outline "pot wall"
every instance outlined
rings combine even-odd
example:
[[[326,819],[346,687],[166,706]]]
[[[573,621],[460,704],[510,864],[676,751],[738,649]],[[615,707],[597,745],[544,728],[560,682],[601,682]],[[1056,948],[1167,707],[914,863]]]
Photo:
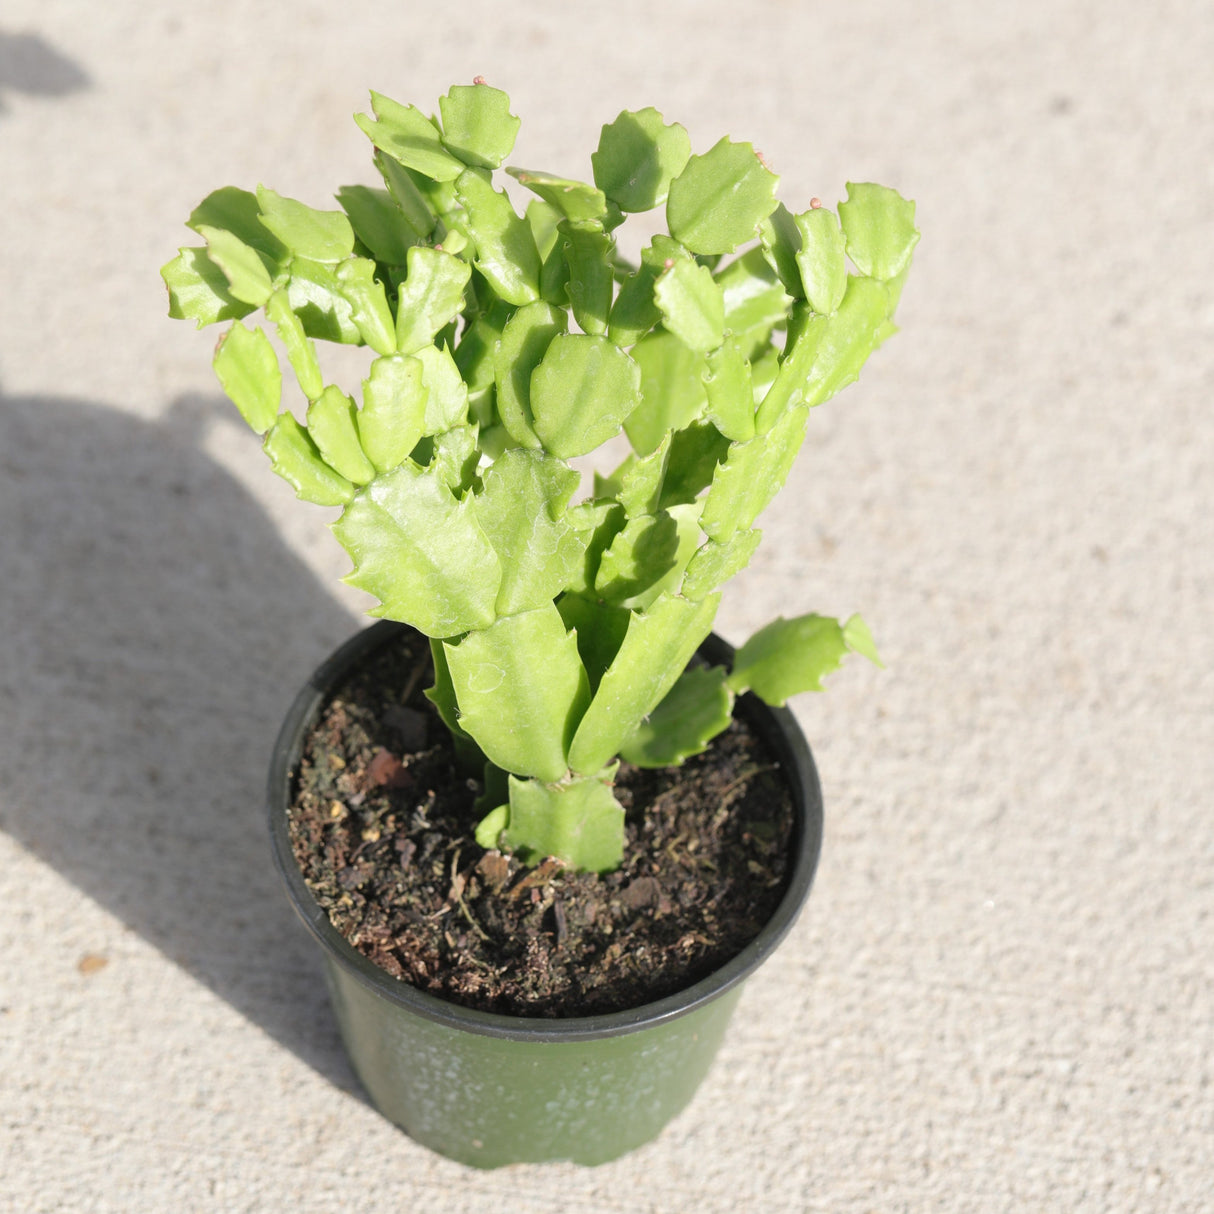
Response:
[[[420,1143],[461,1162],[480,1167],[560,1160],[592,1165],[609,1161],[651,1140],[690,1100],[711,1065],[740,994],[740,985],[682,1017],[623,1035],[569,1041],[505,1039],[462,1030],[406,1013],[370,990],[339,963],[326,956],[326,975],[342,1037],[353,1065],[376,1108]]]

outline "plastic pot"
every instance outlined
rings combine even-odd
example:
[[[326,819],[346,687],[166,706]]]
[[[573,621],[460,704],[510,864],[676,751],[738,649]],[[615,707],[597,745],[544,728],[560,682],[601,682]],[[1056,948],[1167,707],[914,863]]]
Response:
[[[764,961],[791,926],[809,894],[822,840],[821,790],[810,750],[792,714],[744,695],[736,708],[771,744],[787,776],[795,805],[789,883],[780,905],[757,937],[738,955],[713,974],[680,993],[626,1012],[565,1019],[529,1018],[486,1013],[448,1003],[391,977],[350,946],[315,902],[294,859],[288,835],[287,809],[305,737],[328,699],[362,659],[392,639],[405,626],[384,621],[357,634],[320,667],[292,703],[274,749],[269,778],[269,811],[273,852],[294,907],[322,949],[326,977],[340,1033],[354,1069],[375,1107],[419,1142],[448,1157],[478,1167],[561,1160],[599,1165],[649,1141],[689,1102],[712,1062],[747,977]],[[713,634],[700,652],[716,664],[731,661],[733,649]]]

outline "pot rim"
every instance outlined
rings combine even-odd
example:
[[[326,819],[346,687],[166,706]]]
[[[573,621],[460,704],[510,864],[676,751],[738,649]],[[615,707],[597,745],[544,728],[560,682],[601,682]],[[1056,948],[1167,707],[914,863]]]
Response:
[[[775,750],[788,777],[794,805],[791,871],[785,893],[772,916],[749,945],[713,973],[676,994],[624,1011],[568,1018],[526,1017],[486,1012],[447,1002],[390,975],[349,945],[314,899],[293,856],[286,816],[293,774],[301,758],[304,734],[354,664],[409,626],[384,619],[355,634],[323,662],[292,701],[272,752],[268,784],[269,822],[273,856],[295,910],[330,959],[383,998],[425,1019],[474,1034],[519,1041],[555,1043],[607,1038],[661,1025],[691,1012],[740,984],[762,964],[791,928],[808,897],[821,851],[823,814],[820,782],[810,748],[793,714],[786,708],[772,708],[748,693],[738,698],[736,708]],[[701,647],[701,653],[715,663],[731,663],[734,649],[714,632]]]

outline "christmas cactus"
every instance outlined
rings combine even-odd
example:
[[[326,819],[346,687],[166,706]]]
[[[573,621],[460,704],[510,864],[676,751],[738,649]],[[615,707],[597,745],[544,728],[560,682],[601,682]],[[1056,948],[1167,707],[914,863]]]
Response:
[[[384,187],[343,186],[337,210],[317,210],[267,189],[218,189],[188,219],[205,244],[184,249],[163,268],[172,316],[207,324],[231,321],[214,354],[218,379],[299,497],[343,510],[332,529],[354,562],[347,580],[379,599],[374,613],[410,624],[430,638],[434,676],[429,695],[466,760],[484,766],[478,842],[601,872],[621,859],[625,816],[612,791],[618,761],[665,767],[703,750],[729,722],[735,697],[748,689],[773,705],[812,688],[851,650],[878,660],[865,623],[811,615],[773,621],[740,647],[730,670],[692,662],[718,611],[721,585],[747,565],[761,538],[754,524],[788,476],[813,409],[856,378],[868,354],[895,330],[892,319],[917,239],[913,203],[876,184],[849,185],[836,214],[815,200],[798,214],[776,201],[777,177],[750,145],[726,138],[694,155],[687,132],[652,109],[622,113],[602,130],[588,182],[512,167],[503,170],[533,195],[522,214],[494,181],[520,127],[504,93],[481,82],[451,88],[434,116],[372,93],[373,117],[359,115]],[[315,340],[368,346],[375,354],[357,402],[324,377]],[[615,234],[628,215],[665,205],[667,232],[652,237],[633,266],[617,252]],[[586,494],[571,463],[624,432],[631,453]],[[281,407],[281,350],[309,403],[302,421]],[[258,309],[265,326],[244,323]]]

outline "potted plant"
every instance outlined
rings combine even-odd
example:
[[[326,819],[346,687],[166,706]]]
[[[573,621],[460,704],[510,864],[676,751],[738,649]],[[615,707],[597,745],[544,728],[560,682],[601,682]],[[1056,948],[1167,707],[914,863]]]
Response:
[[[296,699],[275,751],[269,796],[276,855],[296,907],[322,945],[338,1021],[355,1067],[377,1106],[419,1140],[477,1166],[559,1157],[599,1163],[649,1139],[687,1100],[707,1068],[744,979],[786,930],[808,892],[820,840],[820,799],[810,753],[783,701],[820,683],[849,650],[879,660],[862,619],[778,618],[733,652],[710,634],[723,583],[746,566],[761,538],[754,524],[788,475],[813,409],[855,378],[869,353],[887,337],[916,239],[913,204],[881,185],[851,185],[836,214],[815,200],[799,214],[776,202],[777,178],[750,145],[726,138],[694,155],[687,132],[652,109],[623,113],[601,130],[590,183],[512,167],[504,170],[534,196],[521,214],[494,181],[520,127],[505,94],[478,80],[443,96],[436,117],[372,93],[373,116],[359,115],[384,186],[340,188],[340,210],[317,210],[265,188],[212,192],[187,221],[203,240],[164,266],[172,317],[230,323],[215,349],[215,372],[279,472],[305,500],[342,509],[333,531],[354,562],[347,581],[374,594],[387,621],[348,642]],[[574,925],[597,963],[622,910],[694,954],[678,927],[681,886],[663,893],[663,868],[687,883],[700,861],[642,849],[649,823],[634,782],[659,769],[670,797],[684,774],[746,729],[770,761],[749,762],[705,810],[720,833],[739,786],[766,780],[716,870],[750,844],[776,855],[774,870],[747,858],[772,898],[750,936],[674,985],[664,971],[650,996],[618,991],[553,958],[570,936],[578,896],[590,907]],[[324,378],[316,339],[371,348],[359,401]],[[628,215],[665,206],[667,232],[651,237],[634,266],[619,253],[615,236]],[[571,462],[623,436],[630,452],[585,492]],[[283,407],[280,356],[266,329],[243,319],[261,309],[308,402],[302,421]],[[565,974],[557,993],[505,992],[512,967]],[[457,804],[446,835],[435,829],[441,781]],[[547,960],[535,966],[519,950],[526,934]],[[477,971],[442,985],[467,954]]]

